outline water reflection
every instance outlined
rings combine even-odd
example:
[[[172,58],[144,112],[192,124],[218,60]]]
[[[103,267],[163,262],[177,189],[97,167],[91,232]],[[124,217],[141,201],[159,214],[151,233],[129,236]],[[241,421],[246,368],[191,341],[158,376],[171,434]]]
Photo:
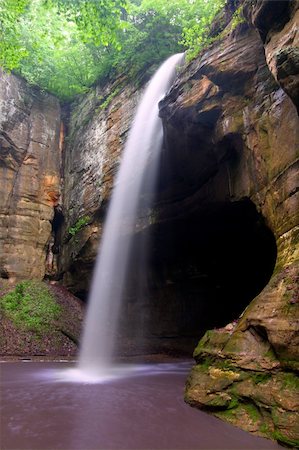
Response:
[[[125,367],[126,371],[116,371],[116,377],[95,383],[87,380],[72,382],[67,376],[75,366],[71,364],[37,363],[6,363],[1,365],[1,433],[1,449],[34,450],[102,450],[189,449],[237,449],[276,449],[280,448],[276,443],[252,436],[213,417],[192,408],[184,403],[183,398],[184,385],[191,362],[183,362],[174,364],[149,364]]]

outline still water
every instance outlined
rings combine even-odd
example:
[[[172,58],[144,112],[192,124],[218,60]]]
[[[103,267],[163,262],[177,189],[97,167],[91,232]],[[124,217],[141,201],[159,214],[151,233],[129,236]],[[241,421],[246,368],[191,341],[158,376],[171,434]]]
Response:
[[[1,376],[1,450],[15,449],[46,450],[84,450],[115,449],[142,450],[167,449],[171,450],[220,449],[240,450],[277,449],[282,448],[273,442],[253,436],[185,404],[183,400],[184,385],[192,362],[183,362],[136,365],[123,374],[110,379],[103,379],[97,382],[82,380],[70,381],[74,374],[75,363],[7,362],[0,364]]]

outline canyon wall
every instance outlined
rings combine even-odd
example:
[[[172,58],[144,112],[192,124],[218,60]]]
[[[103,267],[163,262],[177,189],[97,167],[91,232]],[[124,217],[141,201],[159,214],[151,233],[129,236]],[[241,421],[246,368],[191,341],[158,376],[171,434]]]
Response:
[[[296,373],[298,369],[298,227],[299,223],[298,172],[299,129],[298,116],[298,2],[286,2],[256,1],[244,4],[244,19],[235,27],[229,25],[223,33],[222,38],[186,69],[161,105],[161,114],[164,121],[168,158],[174,168],[168,183],[172,188],[172,194],[165,192],[168,218],[183,210],[181,199],[175,208],[170,199],[185,190],[184,214],[202,208],[202,218],[209,208],[226,203],[237,204],[245,200],[254,205],[261,219],[255,226],[261,226],[261,220],[274,235],[277,249],[276,265],[271,279],[240,316],[224,327],[208,331],[200,341],[194,353],[196,363],[187,383],[186,402],[211,412],[254,433],[271,436],[291,446],[298,444],[299,435]],[[257,270],[263,270],[256,257],[252,262]],[[242,258],[239,253],[237,264],[243,265]],[[161,216],[166,216],[161,207]],[[224,256],[223,263],[229,262]]]
[[[60,106],[58,100],[50,95],[29,87],[26,82],[12,74],[7,74],[1,71],[0,76],[0,176],[1,180],[0,193],[0,277],[11,281],[29,278],[43,278],[46,271],[46,260],[52,232],[51,222],[54,215],[54,208],[59,203],[61,179],[61,146],[59,146],[60,126]]]
[[[65,285],[74,292],[82,297],[86,297],[90,283],[92,270],[98,249],[99,240],[101,235],[104,216],[111,193],[114,176],[118,168],[122,149],[140,96],[140,92],[136,85],[125,84],[126,80],[118,79],[112,84],[103,87],[98,87],[72,105],[65,144],[63,206],[64,221],[60,231],[59,271]]]

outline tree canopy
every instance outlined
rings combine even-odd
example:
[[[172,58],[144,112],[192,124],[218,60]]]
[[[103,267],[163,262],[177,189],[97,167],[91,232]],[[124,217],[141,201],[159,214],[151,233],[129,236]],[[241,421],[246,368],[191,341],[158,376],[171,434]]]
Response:
[[[215,15],[223,7],[225,0],[36,0],[0,0],[0,65],[7,70],[13,70],[23,76],[27,81],[53,93],[63,100],[70,100],[77,94],[85,92],[97,81],[101,82],[124,72],[132,77],[148,66],[159,63],[172,53],[187,50],[190,56],[195,56],[207,41],[208,29]]]

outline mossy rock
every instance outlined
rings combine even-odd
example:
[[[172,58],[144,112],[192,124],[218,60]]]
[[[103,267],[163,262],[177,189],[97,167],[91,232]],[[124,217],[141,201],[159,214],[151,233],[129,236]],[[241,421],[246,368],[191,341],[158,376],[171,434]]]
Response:
[[[271,413],[273,421],[275,428],[272,434],[273,438],[284,444],[292,447],[299,448],[299,412],[291,412],[282,410],[279,408],[273,408]]]
[[[197,346],[194,351],[193,355],[196,361],[202,354],[209,353],[214,354],[222,350],[225,345],[228,341],[230,337],[230,333],[222,330],[208,330],[199,342]]]
[[[257,407],[252,403],[245,403],[238,401],[236,407],[216,412],[215,415],[220,418],[234,425],[244,429],[255,434],[260,435],[262,434],[260,430],[263,423],[263,418]]]

